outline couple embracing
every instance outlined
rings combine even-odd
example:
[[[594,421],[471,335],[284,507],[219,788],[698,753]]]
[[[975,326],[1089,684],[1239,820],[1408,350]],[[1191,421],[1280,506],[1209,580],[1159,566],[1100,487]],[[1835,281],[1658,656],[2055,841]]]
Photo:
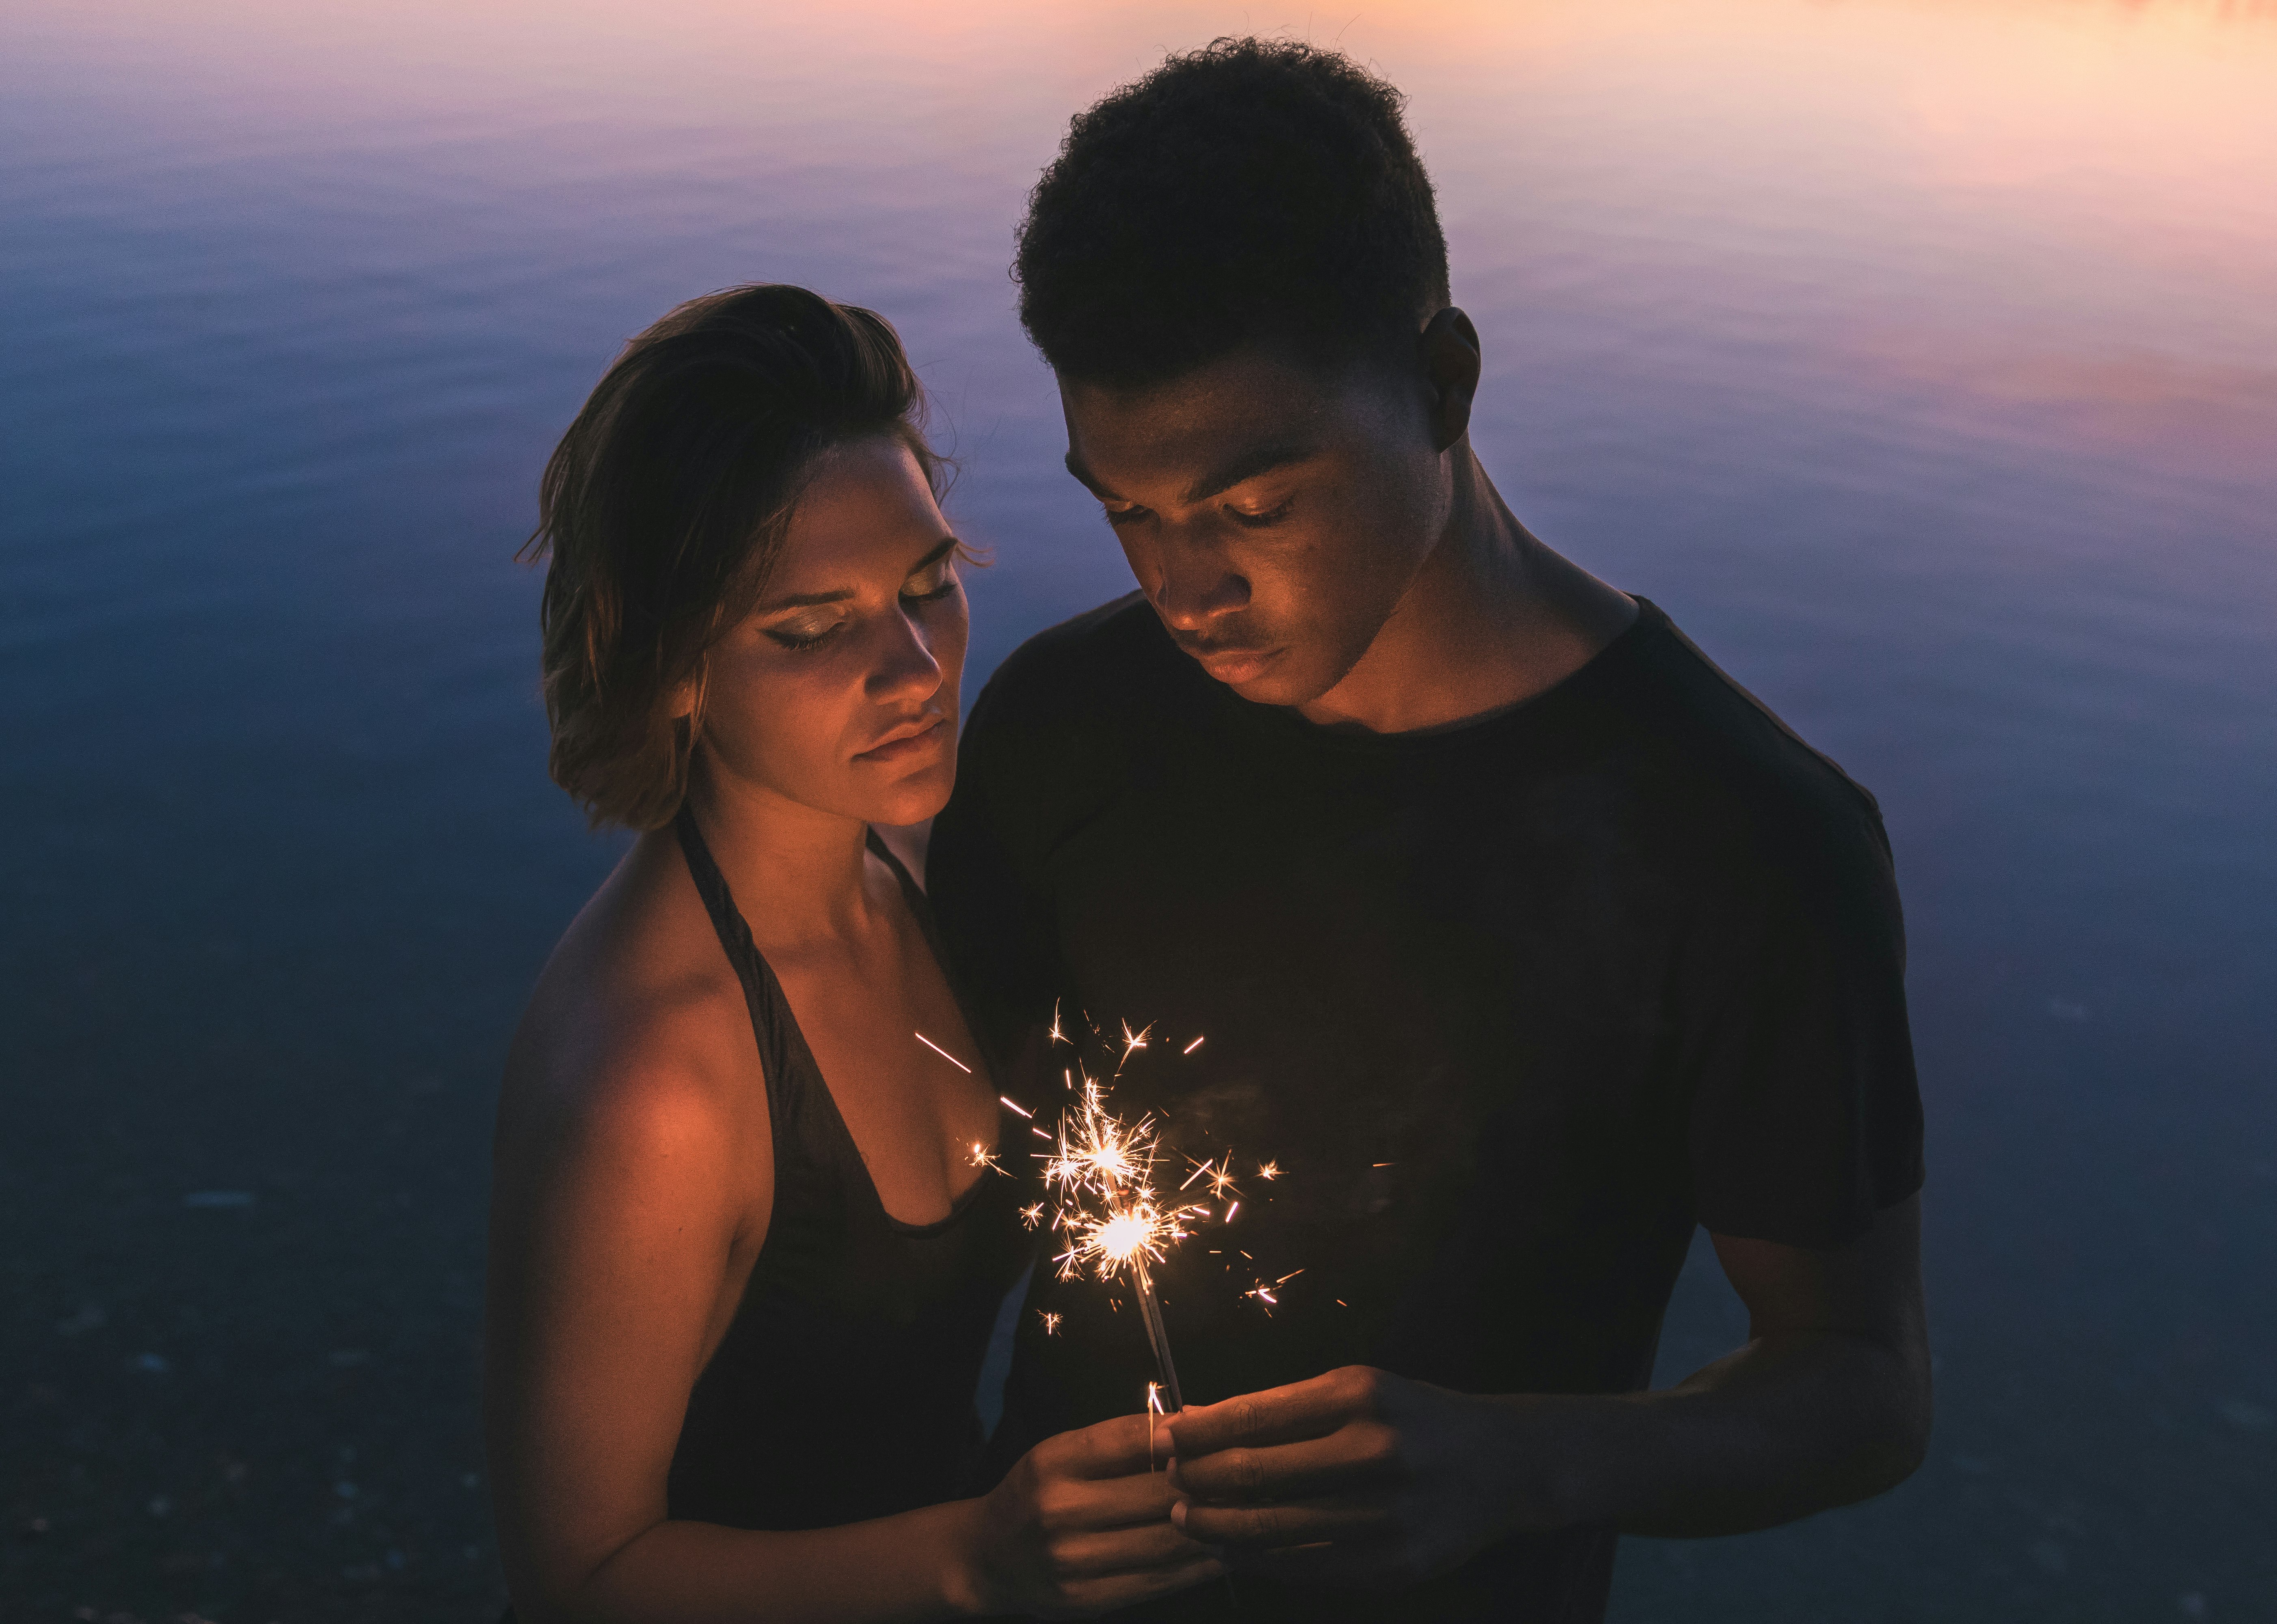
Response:
[[[1616,1536],[1744,1532],[1879,1492],[1919,1462],[1930,1402],[1917,1255],[1921,1122],[1904,1008],[1902,933],[1887,843],[1873,799],[1713,667],[1654,605],[1603,584],[1531,536],[1496,494],[1467,438],[1481,339],[1450,297],[1444,240],[1394,90],[1330,51],[1243,39],[1176,58],[1082,114],[1033,194],[1017,261],[1023,322],[1059,380],[1071,475],[1099,498],[1139,590],[1029,641],[993,677],[959,737],[967,605],[916,380],[887,321],[790,286],[747,286],[683,305],[630,344],[562,440],[542,489],[545,688],[556,779],[596,818],[640,833],[548,964],[512,1053],[499,1132],[485,1401],[501,1546],[522,1624],[1049,1617],[1579,1621],[1603,1617]],[[1240,1311],[1221,1261],[1189,1246],[1162,1277],[1192,1405],[1149,1438],[1146,1340],[1096,1285],[1059,1283],[1022,1216],[1034,1110],[1060,1092],[1045,1038],[1061,1008],[1209,1040],[1125,1104],[1155,1112],[1170,1143],[1250,1146],[1288,1171],[1224,1246],[1306,1267],[1272,1317]],[[1648,1391],[1661,1316],[1696,1225],[1751,1315],[1748,1341],[1668,1391]],[[995,1326],[1017,1324],[1001,1422],[983,1438],[975,1391]]]

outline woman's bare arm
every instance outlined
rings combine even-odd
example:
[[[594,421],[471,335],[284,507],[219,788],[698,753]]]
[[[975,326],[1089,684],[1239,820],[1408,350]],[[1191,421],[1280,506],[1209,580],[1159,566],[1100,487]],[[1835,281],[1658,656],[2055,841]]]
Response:
[[[717,1336],[731,1259],[749,1256],[759,1238],[737,1232],[744,1213],[767,1211],[773,1174],[729,1102],[750,1097],[712,1080],[735,1057],[706,1057],[699,1042],[656,1034],[589,1063],[597,1080],[566,1088],[529,1073],[511,1078],[500,1125],[493,1211],[486,1374],[486,1418],[502,1555],[523,1624],[696,1624],[699,1620],[920,1620],[1009,1610],[1067,1616],[1161,1595],[1218,1571],[1204,1552],[1169,1526],[1166,1478],[1148,1471],[1144,1420],[1135,1416],[1047,1441],[990,1496],[825,1530],[768,1533],[669,1520],[665,1483],[689,1391]]]

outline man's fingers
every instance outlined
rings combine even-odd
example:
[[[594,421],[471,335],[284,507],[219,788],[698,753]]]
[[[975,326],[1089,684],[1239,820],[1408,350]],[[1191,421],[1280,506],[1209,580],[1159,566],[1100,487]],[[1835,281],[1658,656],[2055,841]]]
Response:
[[[1198,1458],[1180,1458],[1170,1475],[1174,1485],[1190,1498],[1214,1503],[1253,1503],[1310,1499],[1398,1476],[1402,1468],[1398,1435],[1385,1424],[1373,1421],[1351,1422],[1328,1436],[1272,1446],[1233,1445]]]
[[[1271,1549],[1229,1552],[1225,1565],[1240,1572],[1256,1574],[1294,1584],[1338,1584],[1367,1589],[1397,1589],[1408,1587],[1429,1575],[1416,1565],[1405,1542],[1392,1537],[1362,1537],[1327,1543],[1309,1543]]]
[[[1355,1499],[1317,1499],[1283,1506],[1212,1506],[1186,1501],[1174,1515],[1173,1523],[1187,1536],[1204,1544],[1245,1552],[1382,1536],[1388,1530],[1389,1513],[1380,1501]]]
[[[1267,1445],[1293,1442],[1332,1431],[1352,1416],[1375,1414],[1382,1395],[1383,1373],[1366,1367],[1347,1367],[1306,1381],[1238,1397],[1215,1405],[1188,1407],[1167,1420],[1177,1456],[1185,1461],[1235,1445]]]

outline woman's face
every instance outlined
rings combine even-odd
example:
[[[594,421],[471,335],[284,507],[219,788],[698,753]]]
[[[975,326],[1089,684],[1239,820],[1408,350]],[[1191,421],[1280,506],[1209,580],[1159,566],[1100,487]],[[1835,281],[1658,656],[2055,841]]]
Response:
[[[700,742],[711,770],[806,806],[873,823],[906,824],[933,815],[947,801],[954,781],[959,685],[968,633],[968,607],[956,572],[956,542],[914,456],[898,439],[882,436],[848,443],[824,454],[803,491],[763,599],[709,653]]]

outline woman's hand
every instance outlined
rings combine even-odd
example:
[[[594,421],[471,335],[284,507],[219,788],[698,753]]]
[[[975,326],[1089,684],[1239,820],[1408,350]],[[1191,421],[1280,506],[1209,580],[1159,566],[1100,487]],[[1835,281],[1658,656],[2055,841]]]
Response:
[[[1031,1450],[975,1508],[965,1605],[977,1613],[1026,1613],[1049,1619],[1084,1616],[1152,1599],[1217,1576],[1224,1570],[1213,1552],[1172,1528],[1169,1515],[1174,1496],[1163,1465],[1169,1434],[1156,1430],[1151,1451],[1148,1417],[1131,1414],[1048,1438]]]

